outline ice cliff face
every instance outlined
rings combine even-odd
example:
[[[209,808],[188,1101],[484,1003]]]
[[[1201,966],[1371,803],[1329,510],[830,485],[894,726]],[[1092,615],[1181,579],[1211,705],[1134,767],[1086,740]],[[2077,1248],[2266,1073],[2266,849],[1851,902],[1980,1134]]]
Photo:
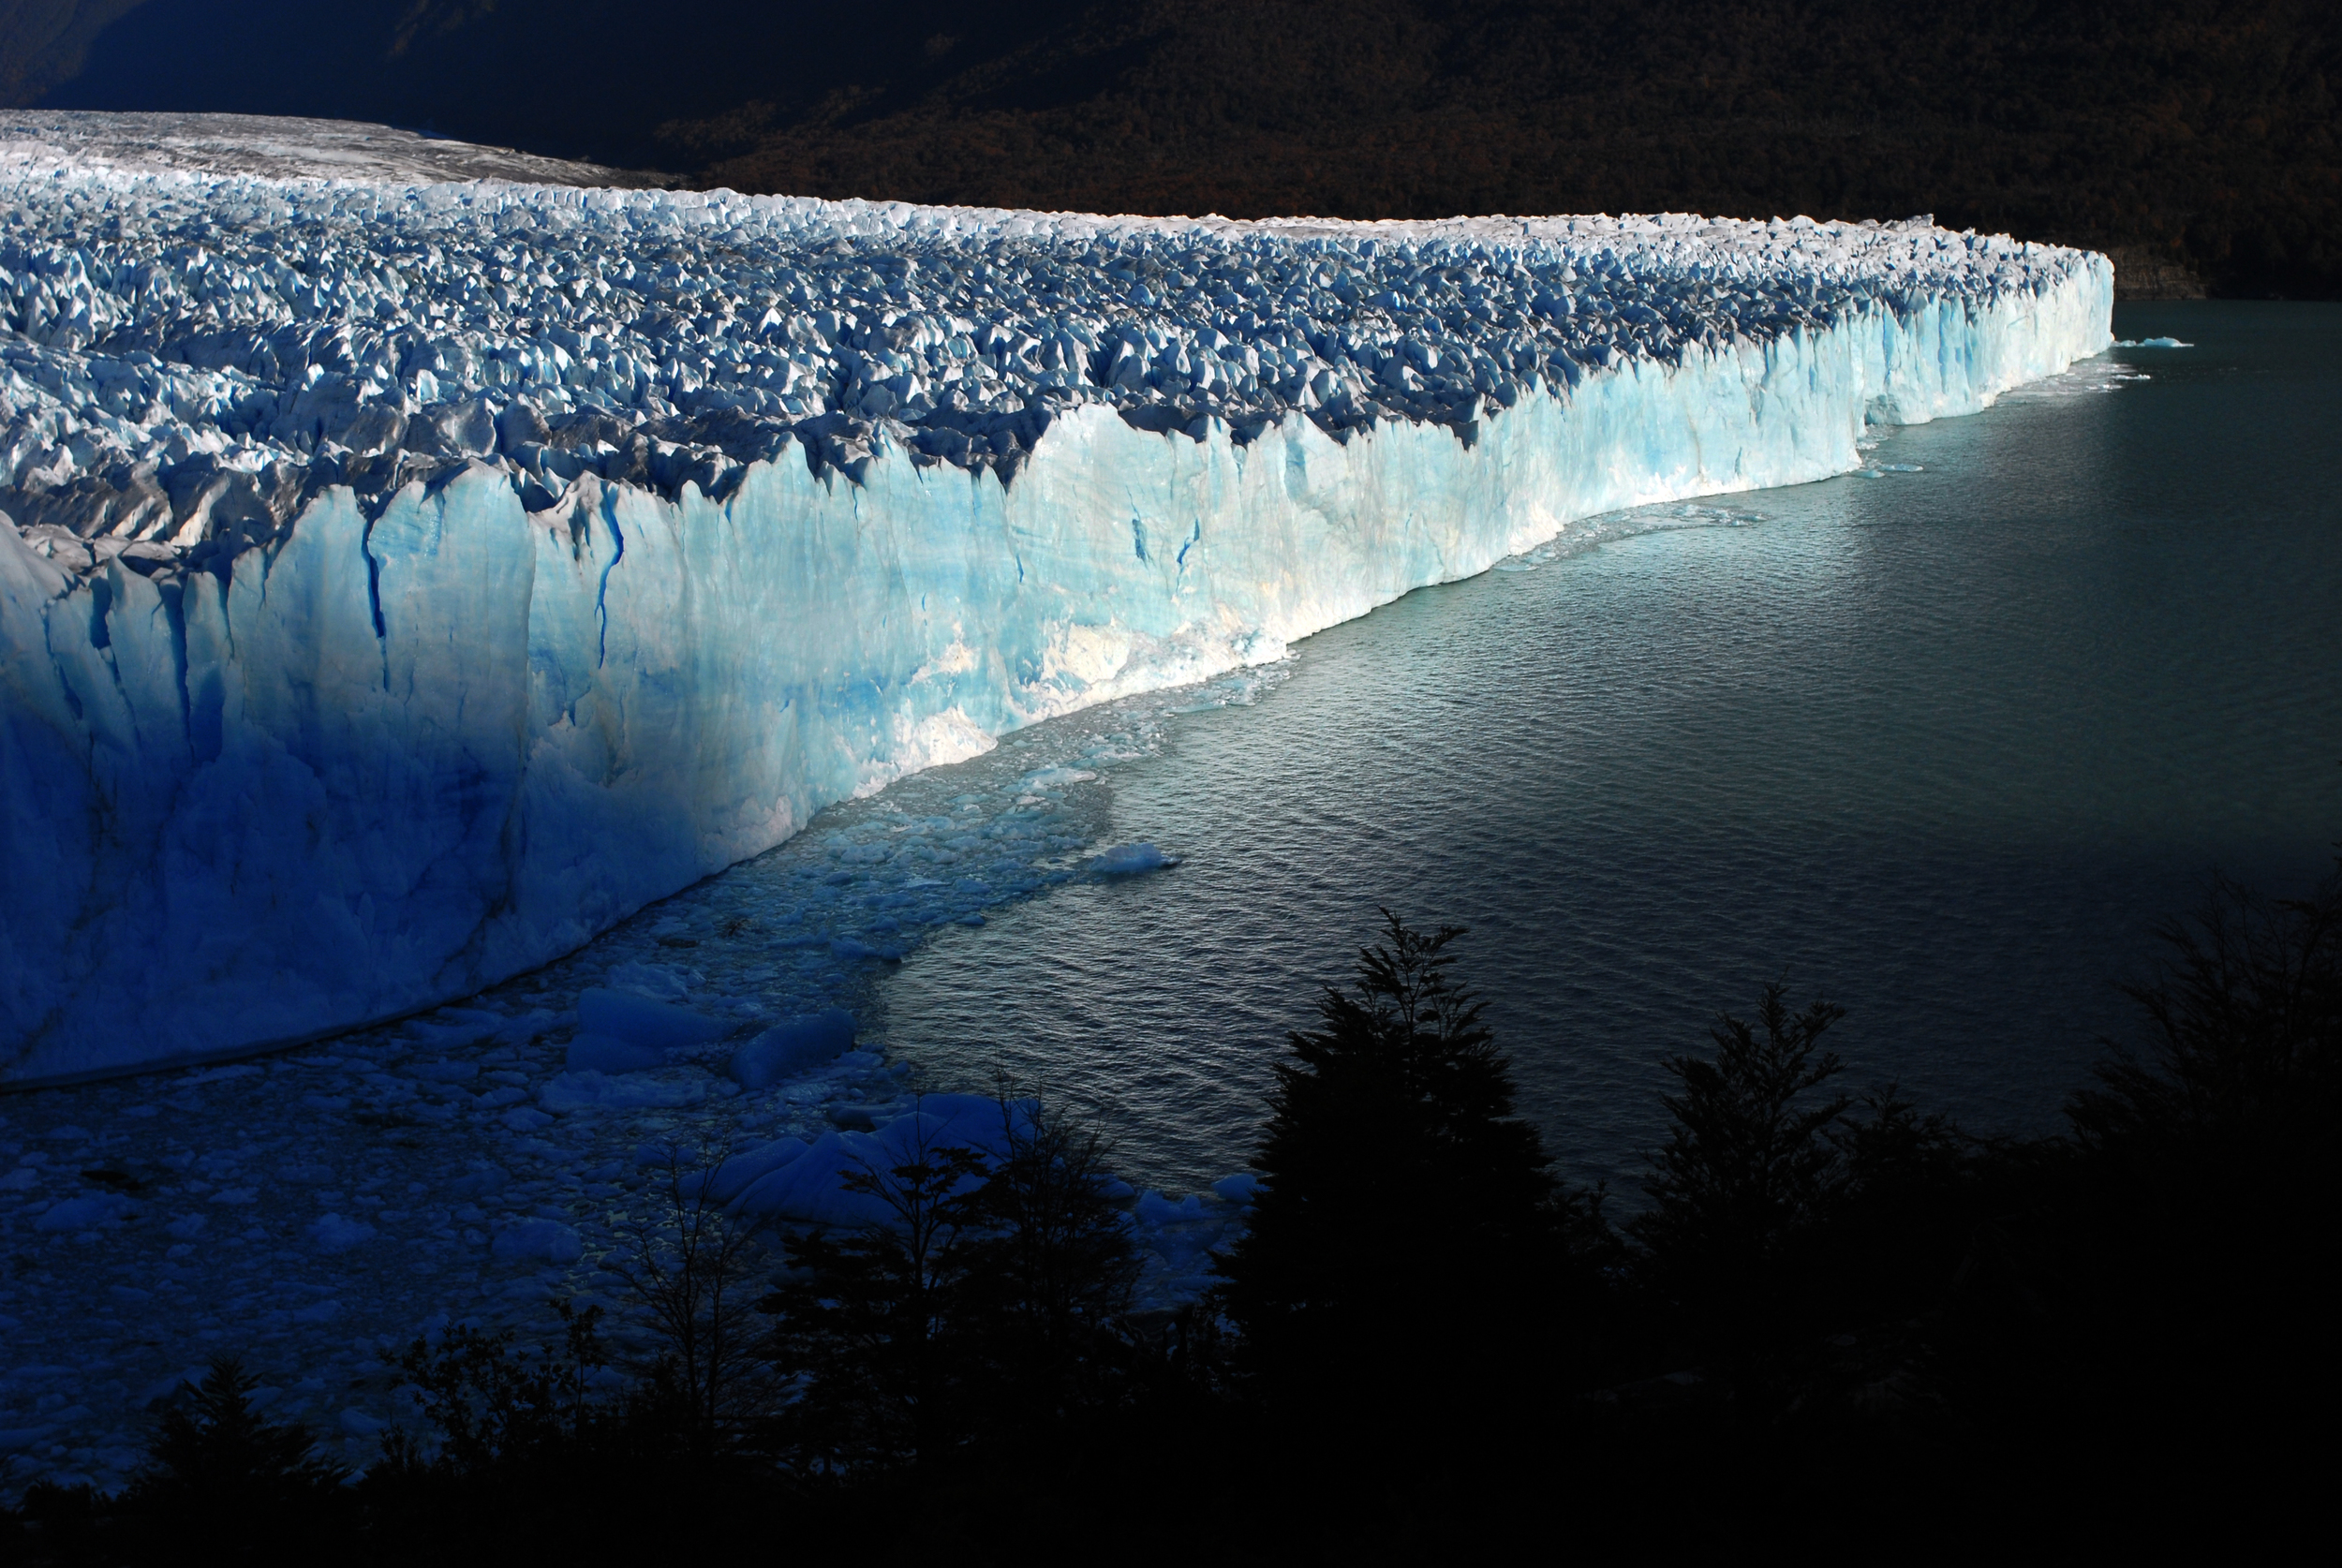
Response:
[[[34,142],[0,149],[0,1082],[113,1071],[285,1042],[450,998],[556,955],[646,902],[788,836],[823,804],[982,748],[1005,730],[1122,693],[1209,676],[1424,584],[1475,573],[1581,515],[1644,501],[1791,482],[1853,467],[1861,424],[1966,412],[2110,341],[2111,270],[2101,257],[1930,228],[1594,218],[1359,225],[1121,219],[656,192],[271,180],[106,166]]]

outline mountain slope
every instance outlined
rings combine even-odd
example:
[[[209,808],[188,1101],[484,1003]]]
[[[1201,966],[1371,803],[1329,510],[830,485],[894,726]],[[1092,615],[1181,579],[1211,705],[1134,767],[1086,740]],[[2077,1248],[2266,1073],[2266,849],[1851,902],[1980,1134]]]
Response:
[[[377,118],[565,156],[658,168],[745,189],[1112,211],[1418,216],[1467,212],[1664,209],[1878,217],[1932,210],[1943,221],[2113,249],[2128,285],[2203,283],[2234,293],[2342,294],[2342,7],[2287,0],[1950,0],[1923,11],[1833,0],[1167,0],[905,3],[884,11],[729,0],[348,0],[329,35],[310,4],[249,0],[225,14],[215,0],[0,0],[0,29],[46,27],[45,54],[0,83],[17,101],[87,108],[211,109]],[[34,59],[13,33],[0,32],[0,60]]]

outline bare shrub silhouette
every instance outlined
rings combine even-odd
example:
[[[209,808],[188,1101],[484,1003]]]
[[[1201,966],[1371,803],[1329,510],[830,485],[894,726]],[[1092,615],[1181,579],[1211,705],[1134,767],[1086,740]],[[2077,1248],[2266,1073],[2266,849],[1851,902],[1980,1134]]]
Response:
[[[562,1353],[530,1354],[517,1349],[512,1329],[489,1333],[470,1324],[452,1324],[436,1341],[418,1338],[398,1361],[424,1419],[439,1435],[429,1448],[400,1427],[384,1437],[385,1458],[407,1468],[439,1465],[461,1472],[501,1461],[551,1452],[583,1440],[597,1412],[593,1375],[609,1362],[599,1329],[603,1314],[599,1305],[578,1310],[566,1301],[554,1307],[565,1328]]]
[[[2342,1083],[2342,862],[2305,899],[2272,899],[2219,875],[2192,918],[2166,920],[2157,930],[2166,954],[2150,976],[2123,987],[2143,1015],[2149,1041],[2144,1050],[2115,1044],[2093,1072],[2097,1082],[2073,1095],[2068,1110],[2078,1139],[2098,1150],[2214,1145],[2244,1156],[2279,1129],[2329,1121]]]
[[[646,1309],[662,1348],[648,1373],[652,1395],[673,1405],[695,1452],[704,1457],[739,1438],[769,1398],[770,1366],[763,1351],[765,1330],[751,1278],[763,1250],[749,1224],[734,1218],[708,1195],[716,1151],[703,1148],[696,1165],[688,1163],[680,1147],[671,1147],[645,1208],[621,1224],[622,1247],[602,1261]]]

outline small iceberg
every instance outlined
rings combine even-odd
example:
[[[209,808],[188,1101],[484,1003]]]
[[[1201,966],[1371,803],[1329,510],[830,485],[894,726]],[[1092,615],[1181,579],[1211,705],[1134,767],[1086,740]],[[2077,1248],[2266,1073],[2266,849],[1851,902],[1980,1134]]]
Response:
[[[1149,842],[1111,846],[1087,861],[1087,868],[1095,875],[1104,877],[1127,876],[1168,868],[1180,864],[1180,857],[1167,854]]]
[[[2191,348],[2196,346],[2166,335],[2140,340],[2118,340],[2110,347],[2116,348],[2136,348],[2172,349]]]
[[[1068,787],[1075,784],[1096,780],[1098,775],[1092,770],[1064,767],[1050,767],[1028,774],[1020,781],[1021,787],[1028,791]]]
[[[793,1075],[812,1072],[835,1060],[853,1047],[856,1031],[854,1016],[843,1008],[833,1008],[772,1026],[738,1049],[728,1065],[729,1075],[745,1089],[759,1090],[769,1087]]]

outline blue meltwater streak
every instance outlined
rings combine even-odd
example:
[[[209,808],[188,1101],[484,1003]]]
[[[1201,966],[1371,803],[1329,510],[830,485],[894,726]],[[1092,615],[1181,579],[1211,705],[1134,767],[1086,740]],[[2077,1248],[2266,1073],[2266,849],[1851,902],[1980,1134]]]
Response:
[[[1470,925],[1460,958],[1550,1146],[1572,1177],[1630,1179],[1663,1132],[1661,1054],[1702,1050],[1716,1010],[1745,1011],[1771,977],[1849,1008],[1831,1038],[1857,1086],[1887,1082],[1979,1130],[2047,1130],[2107,1033],[2136,1033],[2114,982],[2151,957],[2153,922],[2193,905],[2212,866],[2295,891],[2326,865],[2342,821],[2342,675],[2332,635],[2342,589],[2342,513],[2314,461],[2342,417],[2342,310],[2327,305],[2123,306],[2116,335],[2141,341],[1974,418],[1897,431],[1869,453],[1869,475],[1604,520],[1613,538],[1406,599],[1298,644],[1288,680],[1257,704],[1174,719],[1155,755],[1112,774],[1108,839],[1156,842],[1185,863],[1146,879],[1075,882],[928,943],[880,986],[890,1049],[937,1084],[973,1081],[988,1061],[1111,1111],[1128,1176],[1178,1190],[1241,1163],[1286,1029],[1309,1022],[1317,984],[1341,979],[1385,903],[1414,923]]]

